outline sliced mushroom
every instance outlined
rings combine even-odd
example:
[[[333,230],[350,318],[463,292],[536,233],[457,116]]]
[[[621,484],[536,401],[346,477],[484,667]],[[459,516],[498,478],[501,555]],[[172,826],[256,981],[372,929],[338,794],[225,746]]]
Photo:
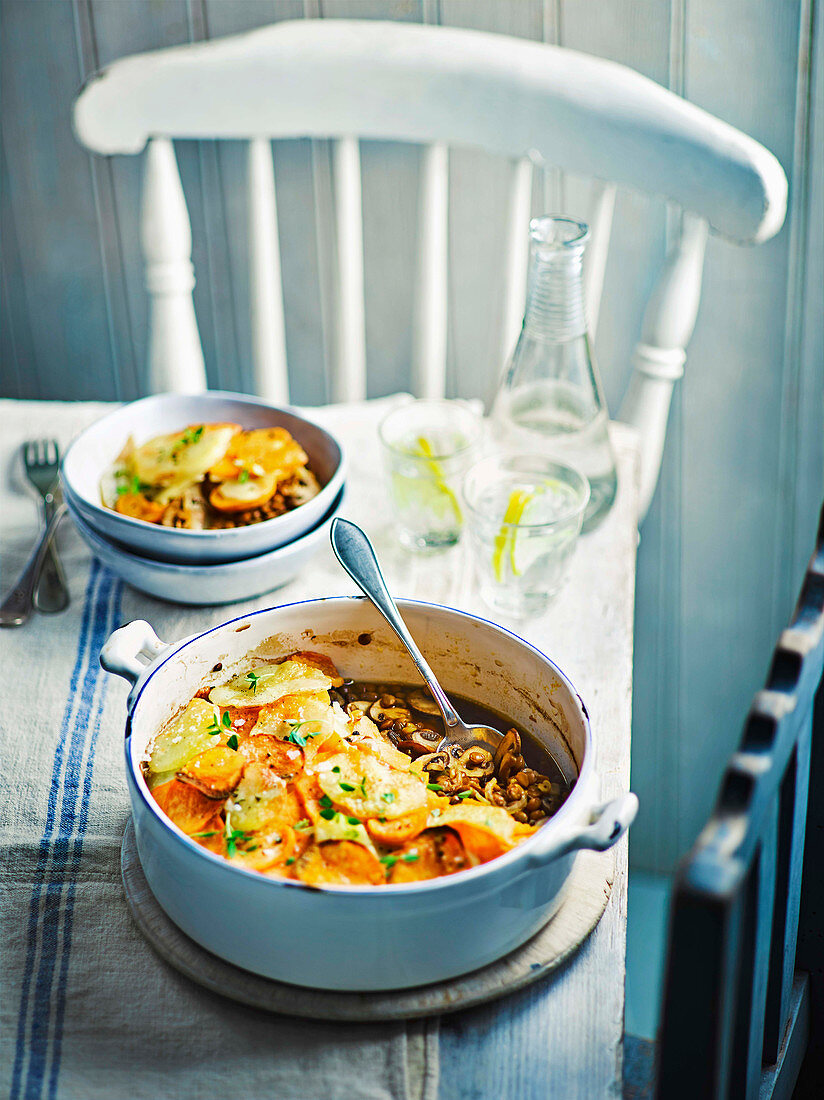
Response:
[[[395,742],[398,748],[408,752],[417,757],[433,754],[441,738],[431,730],[419,729],[413,733],[401,735]]]
[[[408,692],[407,699],[410,705],[418,712],[424,714],[437,717],[441,717],[440,711],[437,705],[431,697],[422,689],[416,689]]]
[[[383,706],[379,700],[369,706],[369,715],[376,723],[380,724],[387,721],[397,721],[395,720],[408,721],[410,718],[410,711],[405,707],[393,705]]]
[[[520,770],[523,765],[521,753],[521,738],[515,729],[510,729],[497,747],[493,761],[496,774],[500,782],[505,783],[512,774]]]

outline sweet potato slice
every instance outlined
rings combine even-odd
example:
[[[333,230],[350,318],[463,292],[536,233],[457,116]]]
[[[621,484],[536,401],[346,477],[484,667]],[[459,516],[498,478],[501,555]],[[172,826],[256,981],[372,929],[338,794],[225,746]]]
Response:
[[[277,839],[273,838],[261,844],[251,843],[243,847],[238,847],[231,858],[231,862],[250,870],[261,872],[269,871],[285,864],[286,859],[292,857],[296,846],[294,829],[286,826]]]
[[[247,761],[261,764],[269,768],[282,778],[291,778],[300,772],[303,766],[303,753],[300,747],[270,734],[261,733],[253,735],[239,745],[238,751]]]
[[[414,838],[393,854],[396,860],[391,868],[389,881],[393,884],[424,880],[456,873],[470,866],[470,862],[459,837],[449,829],[429,829]]]
[[[378,818],[371,818],[366,823],[367,830],[372,840],[377,844],[385,847],[394,848],[401,847],[414,838],[426,828],[429,812],[429,808],[425,806],[401,817],[382,821]]]
[[[201,846],[218,855],[225,856],[226,851],[225,824],[220,814],[215,814],[205,825],[192,836]]]
[[[294,783],[280,778],[270,769],[262,764],[254,762],[246,765],[242,779],[227,805],[227,814],[233,830],[260,834],[261,842],[274,835],[282,834],[285,828],[293,826],[304,817],[303,807],[294,788]]]
[[[499,834],[483,826],[472,823],[457,820],[451,822],[451,826],[460,836],[466,851],[479,862],[483,863],[495,858],[509,851],[514,846]]]
[[[115,503],[115,510],[122,515],[152,523],[159,523],[165,509],[165,505],[151,500],[139,492],[135,493],[128,492],[119,495]]]
[[[340,841],[330,841],[310,847],[295,865],[297,877],[304,882],[315,885],[335,884],[354,885],[377,885],[385,883],[385,870],[377,857],[361,844],[344,840]]]
[[[503,808],[478,804],[470,801],[447,807],[441,813],[438,820],[439,825],[448,826],[456,831],[460,836],[466,849],[477,862],[485,862],[509,851],[521,838],[515,834],[516,822]]]
[[[311,822],[316,823],[320,817],[320,800],[324,797],[324,793],[314,773],[304,772],[297,777],[294,783],[304,814]]]
[[[188,834],[206,830],[208,823],[214,819],[216,812],[216,802],[202,793],[194,787],[177,779],[176,778],[152,790],[152,796],[163,811],[178,827]]]
[[[192,786],[211,799],[225,799],[235,788],[242,778],[245,762],[242,754],[222,744],[212,748],[208,749],[189,760],[177,774],[177,778],[182,782]]]
[[[274,494],[277,488],[277,479],[275,475],[264,474],[262,477],[249,479],[243,482],[236,480],[222,482],[213,489],[209,497],[210,504],[217,510],[226,513],[242,512],[259,507],[267,502]]]
[[[292,475],[308,462],[307,455],[287,430],[281,427],[271,427],[240,432],[232,438],[222,459],[210,467],[210,477],[215,481],[227,481],[240,478],[244,470],[247,476],[260,477],[266,474],[273,475],[278,482]]]

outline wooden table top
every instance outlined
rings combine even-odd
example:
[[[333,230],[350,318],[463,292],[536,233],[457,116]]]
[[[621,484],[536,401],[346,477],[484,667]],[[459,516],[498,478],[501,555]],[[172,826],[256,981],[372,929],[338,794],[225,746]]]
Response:
[[[388,582],[395,595],[448,604],[501,622],[550,655],[579,689],[591,716],[604,801],[629,788],[635,559],[637,543],[638,446],[634,432],[620,424],[612,426],[620,479],[616,504],[600,528],[579,541],[567,584],[544,616],[525,622],[507,622],[485,608],[476,592],[462,546],[436,556],[412,557],[394,543],[373,423],[389,399],[377,403],[310,410],[317,420],[338,434],[346,446],[350,465],[345,514],[367,530],[385,567]],[[406,1095],[432,1100],[478,1097],[518,1100],[550,1097],[568,1100],[620,1095],[625,966],[627,847],[625,838],[616,848],[616,876],[610,902],[596,930],[574,958],[552,977],[500,1001],[449,1017],[394,1026],[406,1026]],[[39,652],[64,696],[90,585],[90,555],[68,523],[60,533],[61,553],[70,578],[73,606],[60,617],[37,616],[24,628],[3,633],[4,658],[13,678],[31,668],[32,655]],[[118,607],[109,613],[120,622],[145,617],[165,640],[174,640],[242,613],[244,609],[355,591],[328,549],[303,575],[271,596],[228,608],[187,608],[164,604],[124,586],[117,594]],[[55,436],[64,447],[81,427],[103,414],[111,405],[0,402],[2,468],[10,470],[13,453],[25,437]],[[36,531],[33,502],[17,481],[2,488],[4,590],[23,561]],[[63,1096],[82,1095],[82,1083],[92,1072],[69,1001],[63,1019],[50,1018],[49,1041],[61,1044]],[[99,841],[112,882],[119,881],[119,846],[129,802],[119,777],[92,789],[92,798],[107,799]],[[118,740],[123,721],[126,687],[113,681],[102,705],[98,769],[122,770]],[[23,956],[9,954],[9,1003],[25,985]],[[75,927],[74,966],[80,968],[85,929]],[[110,904],[118,921],[126,904],[114,889]],[[5,756],[11,770],[24,768],[25,756]],[[47,740],[25,751],[55,755]],[[100,853],[91,857],[91,874],[100,873]],[[189,1096],[178,1080],[175,1097]],[[81,859],[77,882],[83,882],[84,865]]]

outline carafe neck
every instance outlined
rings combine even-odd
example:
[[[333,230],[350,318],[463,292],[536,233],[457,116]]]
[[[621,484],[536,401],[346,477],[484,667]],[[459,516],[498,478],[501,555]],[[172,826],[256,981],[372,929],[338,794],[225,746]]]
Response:
[[[586,335],[587,330],[583,284],[583,259],[588,232],[587,227],[565,219],[546,217],[533,220],[531,224],[531,248],[526,310],[524,320],[524,334],[553,342],[567,342]]]

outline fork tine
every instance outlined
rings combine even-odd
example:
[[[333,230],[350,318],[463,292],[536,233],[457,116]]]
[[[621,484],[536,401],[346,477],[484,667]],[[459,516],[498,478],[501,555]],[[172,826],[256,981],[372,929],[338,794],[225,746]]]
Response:
[[[40,465],[43,466],[47,464],[47,440],[41,439],[38,444],[38,460]]]
[[[59,460],[59,450],[57,441],[54,439],[48,440],[48,461],[51,466],[56,466]]]

